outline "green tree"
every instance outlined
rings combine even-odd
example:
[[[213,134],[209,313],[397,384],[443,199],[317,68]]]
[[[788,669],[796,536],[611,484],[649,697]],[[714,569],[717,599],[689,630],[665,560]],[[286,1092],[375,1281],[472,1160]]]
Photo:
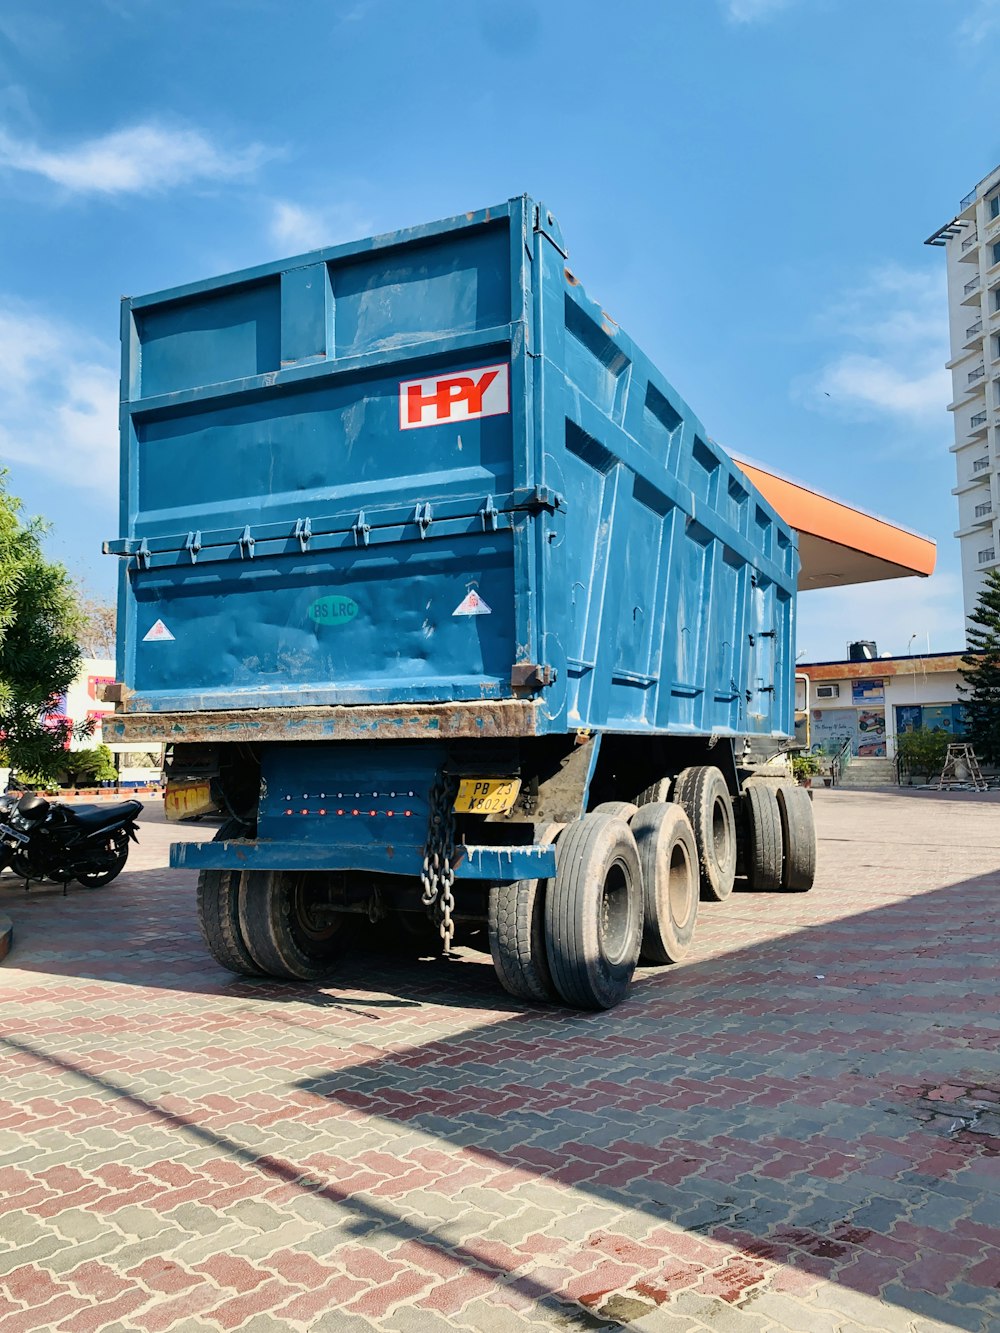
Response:
[[[950,733],[925,729],[897,734],[896,747],[901,775],[922,776],[926,782],[942,774],[948,743],[955,738]]]
[[[118,775],[110,748],[102,744],[95,747],[66,752],[63,758],[63,767],[70,781],[78,786],[93,786],[105,781],[115,781]]]
[[[967,633],[968,652],[962,658],[963,666],[961,672],[964,682],[960,689],[966,713],[966,735],[974,747],[978,758],[992,764],[1000,764],[1000,572],[992,568],[986,572],[975,610],[969,616],[970,626]]]
[[[63,767],[66,741],[74,728],[66,720],[51,716],[54,700],[68,689],[79,669],[81,655],[77,640],[81,629],[81,618],[75,590],[64,566],[46,559],[41,544],[47,527],[40,519],[23,519],[21,502],[8,492],[6,469],[0,469],[0,735],[7,764],[15,769],[51,778]],[[74,734],[88,735],[93,724],[83,724]]]

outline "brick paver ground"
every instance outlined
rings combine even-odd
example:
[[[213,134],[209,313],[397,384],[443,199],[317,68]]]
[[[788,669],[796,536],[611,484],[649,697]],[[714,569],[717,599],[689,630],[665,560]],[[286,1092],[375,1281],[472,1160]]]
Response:
[[[520,1006],[499,990],[487,958],[467,948],[451,961],[412,961],[361,951],[326,988],[236,981],[210,962],[196,929],[193,876],[164,868],[170,834],[153,815],[127,873],[103,891],[22,890],[5,876],[0,907],[15,919],[15,948],[0,970],[0,1332],[357,1330],[690,1329],[805,1332],[1000,1328],[1000,1008],[997,1001],[1000,804],[995,798],[820,791],[821,871],[811,895],[736,895],[724,906],[703,905],[696,952],[682,968],[643,971],[629,1001],[611,1014],[585,1015]]]

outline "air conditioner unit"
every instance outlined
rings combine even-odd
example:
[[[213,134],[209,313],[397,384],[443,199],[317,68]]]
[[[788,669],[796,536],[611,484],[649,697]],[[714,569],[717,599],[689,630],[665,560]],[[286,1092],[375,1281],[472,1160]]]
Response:
[[[815,695],[817,699],[830,699],[839,698],[840,692],[840,684],[818,685],[815,690]]]

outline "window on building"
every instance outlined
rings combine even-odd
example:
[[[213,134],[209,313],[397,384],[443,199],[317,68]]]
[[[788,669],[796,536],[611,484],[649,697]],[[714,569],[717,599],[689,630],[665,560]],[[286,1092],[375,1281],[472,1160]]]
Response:
[[[1000,242],[994,242],[991,248],[991,264],[1000,263]]]
[[[1000,310],[1000,288],[996,289],[993,294],[993,310],[996,311]]]
[[[991,562],[995,560],[995,547],[982,548],[978,553],[978,562],[982,564]]]
[[[987,205],[990,218],[992,219],[1000,217],[1000,193],[996,193],[990,198]]]
[[[975,516],[978,518],[984,517],[992,513],[992,502],[986,502],[975,506]]]
[[[987,469],[989,465],[989,461],[988,457],[978,459],[973,462],[973,472],[978,473]]]

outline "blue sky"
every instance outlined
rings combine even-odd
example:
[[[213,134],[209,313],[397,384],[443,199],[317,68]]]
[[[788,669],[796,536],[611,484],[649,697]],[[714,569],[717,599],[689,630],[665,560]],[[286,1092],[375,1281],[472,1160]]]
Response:
[[[282,0],[89,0],[84,4],[4,1],[0,29],[0,453],[26,506],[56,524],[50,548],[98,593],[111,592],[115,561],[99,555],[101,539],[117,535],[116,430],[118,298],[496,202],[527,190],[558,214],[575,269],[590,291],[641,344],[724,446],[936,538],[940,571],[932,578],[806,595],[800,601],[799,649],[807,661],[842,655],[847,638],[876,637],[881,650],[904,651],[912,632],[941,651],[962,641],[950,420],[943,254],[921,244],[1000,157],[987,109],[1000,51],[1000,0],[545,0]]]

